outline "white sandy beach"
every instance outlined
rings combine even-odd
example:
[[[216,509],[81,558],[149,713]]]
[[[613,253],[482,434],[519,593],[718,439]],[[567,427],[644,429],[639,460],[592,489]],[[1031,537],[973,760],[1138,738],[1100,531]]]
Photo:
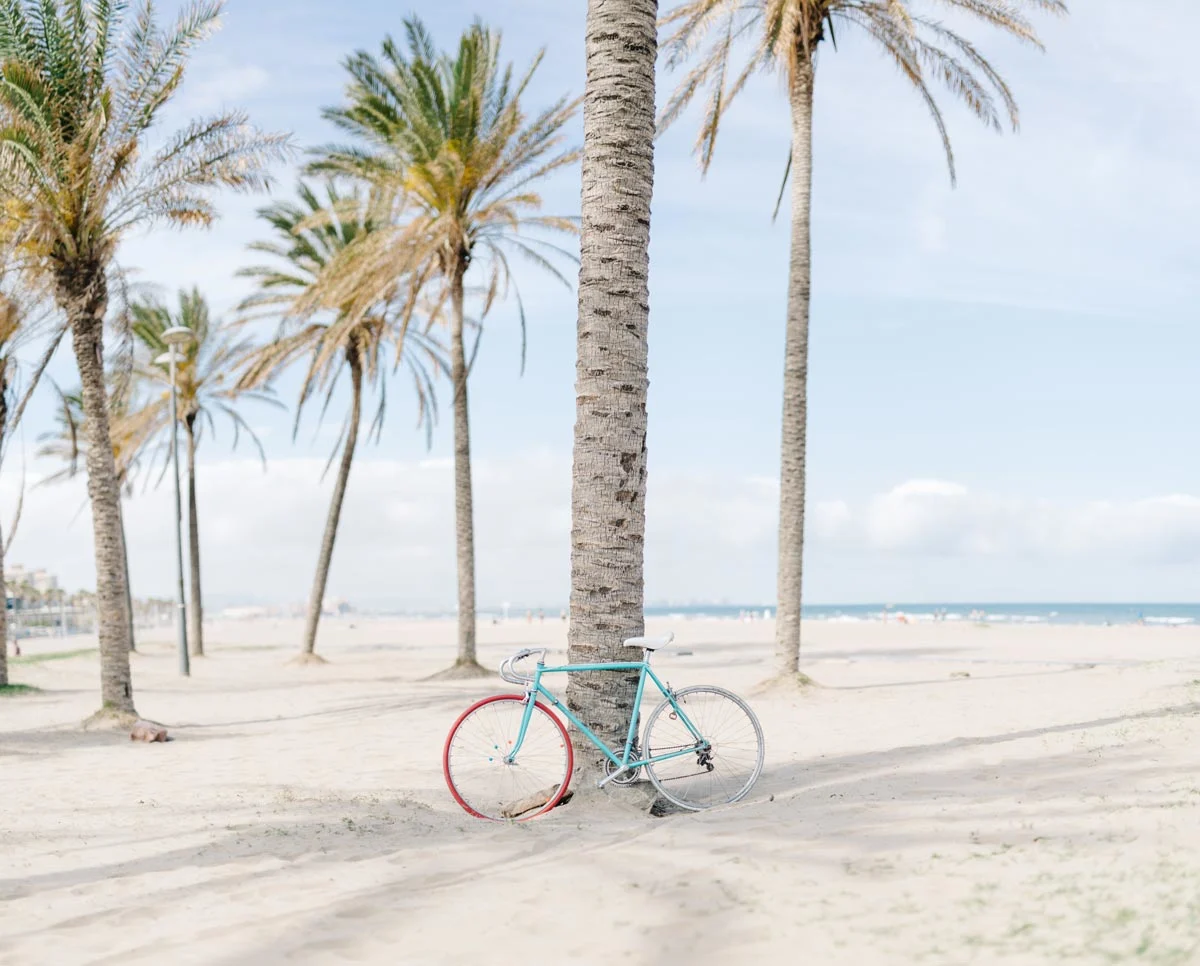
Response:
[[[0,962],[5,964],[510,963],[1160,963],[1200,963],[1200,629],[810,623],[805,670],[824,686],[800,697],[754,697],[767,737],[767,768],[747,801],[718,811],[657,819],[644,815],[637,792],[615,789],[594,809],[569,804],[536,821],[501,827],[469,818],[449,798],[440,773],[441,744],[454,717],[475,697],[509,688],[500,682],[430,683],[421,679],[448,663],[454,647],[451,623],[340,619],[322,627],[325,667],[285,667],[301,628],[287,621],[214,623],[190,681],[178,678],[168,630],[134,658],[136,701],[142,716],[165,723],[176,740],[164,745],[131,744],[124,735],[84,733],[77,726],[99,701],[95,654],[13,667],[13,679],[45,690],[0,702],[3,820],[0,824]],[[687,655],[663,653],[654,662],[673,684],[720,683],[745,693],[770,670],[771,623],[651,621],[650,632],[673,629]],[[521,645],[564,646],[565,624],[481,624],[481,659],[491,666]],[[25,642],[25,654],[88,642]]]

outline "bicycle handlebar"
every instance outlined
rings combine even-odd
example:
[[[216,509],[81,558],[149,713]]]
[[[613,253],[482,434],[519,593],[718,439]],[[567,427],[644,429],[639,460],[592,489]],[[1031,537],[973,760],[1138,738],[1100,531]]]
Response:
[[[532,676],[523,674],[516,670],[514,664],[535,654],[539,655],[539,663],[543,663],[548,652],[549,648],[528,648],[520,651],[504,660],[499,669],[500,676],[507,682],[521,686],[530,686],[534,680]]]

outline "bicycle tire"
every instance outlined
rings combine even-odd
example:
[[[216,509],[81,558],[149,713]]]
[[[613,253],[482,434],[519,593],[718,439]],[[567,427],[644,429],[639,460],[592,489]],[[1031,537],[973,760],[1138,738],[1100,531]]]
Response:
[[[711,748],[711,761],[701,761],[701,755],[684,755],[654,764],[649,762],[643,767],[659,794],[679,808],[695,811],[737,802],[747,795],[761,774],[764,758],[764,741],[761,725],[747,703],[740,697],[721,687],[701,685],[684,688],[675,692],[675,699]],[[664,700],[651,714],[646,724],[643,753],[647,759],[695,744],[694,736],[675,715],[670,701]]]
[[[522,749],[512,765],[504,763],[502,751],[516,740],[526,700],[524,695],[510,694],[487,697],[468,707],[452,725],[443,750],[443,774],[452,797],[465,811],[476,817],[493,821],[526,821],[553,809],[566,794],[574,765],[572,744],[565,728],[559,718],[540,702],[536,702]],[[516,814],[504,814],[507,810],[548,790],[550,794],[544,804]]]

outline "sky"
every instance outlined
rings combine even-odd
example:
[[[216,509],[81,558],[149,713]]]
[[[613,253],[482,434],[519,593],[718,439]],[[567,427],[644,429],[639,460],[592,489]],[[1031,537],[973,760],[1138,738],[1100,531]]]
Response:
[[[1196,601],[1200,568],[1200,450],[1192,440],[1200,401],[1199,251],[1200,85],[1186,45],[1200,28],[1200,6],[1187,0],[1146,3],[1132,31],[1124,0],[1074,0],[1069,18],[1036,17],[1046,51],[1020,46],[975,23],[966,28],[1009,81],[1022,108],[1020,133],[989,131],[944,96],[959,170],[952,189],[936,134],[919,99],[867,39],[842,30],[817,65],[805,600],[814,603],[994,601]],[[762,75],[728,114],[711,171],[703,178],[691,150],[698,122],[693,110],[658,141],[652,223],[646,590],[648,602],[773,603],[788,223],[771,217],[786,159],[790,117],[778,77]],[[263,130],[290,131],[302,151],[337,139],[319,109],[339,102],[345,79],[340,60],[356,49],[376,50],[410,13],[421,17],[444,48],[478,15],[503,32],[503,54],[520,66],[546,50],[527,97],[531,110],[583,89],[584,3],[558,0],[419,0],[411,3],[229,0],[223,29],[199,49],[166,127],[223,107],[242,107]],[[471,386],[480,606],[561,606],[568,594],[570,461],[573,417],[575,292],[533,269],[517,276],[528,317],[528,361],[522,376],[515,302],[489,316]],[[345,399],[337,397],[322,423],[307,412],[293,441],[292,413],[245,407],[267,450],[267,468],[225,428],[201,449],[199,480],[205,585],[210,604],[300,602],[308,593],[332,481],[321,474],[339,433]],[[408,386],[399,375],[388,386],[387,424],[378,443],[363,447],[352,474],[328,592],[372,608],[451,609],[455,597],[449,417],[445,414],[427,447]],[[267,199],[220,195],[221,221],[209,232],[158,230],[126,239],[119,261],[139,281],[166,296],[196,284],[227,317],[249,289],[234,273],[253,259],[245,247],[265,234],[254,213]],[[55,571],[69,588],[94,585],[86,496],[81,482],[29,488],[9,560]],[[127,507],[134,588],[139,597],[172,593],[171,495],[166,483],[136,495]],[[22,473],[29,484],[53,471],[35,458],[36,436],[51,424],[50,393],[37,398],[0,476],[0,513],[11,518]],[[577,214],[580,172],[574,167],[542,185],[547,212]],[[291,193],[296,171],[280,166],[275,195]],[[72,384],[72,360],[61,353],[53,378]],[[279,399],[294,405],[296,378],[284,377]],[[679,78],[660,70],[659,103]]]

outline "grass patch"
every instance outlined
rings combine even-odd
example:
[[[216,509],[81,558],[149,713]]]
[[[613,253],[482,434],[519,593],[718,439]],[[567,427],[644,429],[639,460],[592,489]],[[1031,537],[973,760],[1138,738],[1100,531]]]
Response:
[[[22,684],[9,684],[0,686],[0,698],[28,694],[40,693],[42,689],[33,686]]]
[[[98,648],[93,647],[69,651],[51,652],[41,654],[25,655],[9,658],[9,663],[13,665],[29,665],[61,660],[65,660],[94,654],[98,652]]]

